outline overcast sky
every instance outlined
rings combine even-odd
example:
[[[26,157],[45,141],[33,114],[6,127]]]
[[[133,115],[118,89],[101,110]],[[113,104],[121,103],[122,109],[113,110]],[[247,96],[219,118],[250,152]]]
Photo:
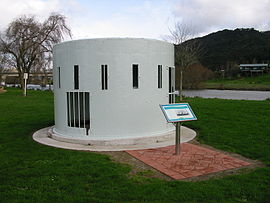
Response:
[[[73,33],[73,39],[104,37],[139,37],[160,39],[162,35],[168,34],[168,26],[172,26],[175,21],[179,21],[191,25],[195,28],[196,36],[201,36],[216,31],[224,29],[249,28],[252,27],[261,31],[270,30],[270,0],[0,0],[0,30],[3,31],[13,19],[23,14],[36,14],[40,20],[45,19],[52,12],[58,12],[65,15]]]

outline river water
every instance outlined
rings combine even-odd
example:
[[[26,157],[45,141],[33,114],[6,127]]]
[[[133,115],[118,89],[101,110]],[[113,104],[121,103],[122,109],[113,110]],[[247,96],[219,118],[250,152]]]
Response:
[[[249,91],[231,90],[184,90],[183,93],[184,96],[191,97],[213,98],[231,99],[240,100],[264,100],[268,98],[270,98],[270,91]]]

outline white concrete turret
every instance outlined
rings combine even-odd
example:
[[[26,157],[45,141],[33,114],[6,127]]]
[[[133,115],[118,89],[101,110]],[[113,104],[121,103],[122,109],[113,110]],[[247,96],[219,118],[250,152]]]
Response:
[[[104,39],[91,39],[70,41],[58,44],[54,48],[53,52],[55,111],[55,127],[52,129],[54,138],[67,141],[76,142],[88,142],[118,140],[125,140],[161,136],[169,132],[174,130],[174,126],[167,123],[158,104],[165,104],[174,102],[174,95],[168,92],[174,92],[174,46],[169,43],[157,40],[128,38],[106,38]]]

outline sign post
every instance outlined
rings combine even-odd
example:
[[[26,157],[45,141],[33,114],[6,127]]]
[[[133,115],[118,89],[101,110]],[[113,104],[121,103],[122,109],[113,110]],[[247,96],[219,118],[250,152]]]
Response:
[[[24,81],[24,96],[26,96],[27,85],[28,73],[24,73],[24,77],[23,75]]]
[[[180,146],[181,140],[180,142],[181,136],[181,128],[182,124],[181,122],[177,122],[176,125],[176,134],[175,149],[175,154],[178,155],[180,154],[181,148],[181,144]]]
[[[187,103],[180,103],[178,104],[174,104],[160,105],[160,107],[168,123],[172,123],[174,124],[176,128],[175,145],[175,154],[178,155],[180,154],[181,148],[181,130],[182,122],[187,121],[197,120],[197,118],[193,112],[189,104]]]

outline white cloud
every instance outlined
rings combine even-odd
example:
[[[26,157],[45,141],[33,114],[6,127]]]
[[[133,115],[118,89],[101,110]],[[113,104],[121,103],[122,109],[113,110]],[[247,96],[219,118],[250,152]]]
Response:
[[[1,0],[0,3],[0,11],[1,15],[0,22],[0,28],[1,30],[5,29],[10,22],[14,19],[21,15],[27,14],[26,15],[32,14],[36,15],[41,19],[47,18],[49,14],[54,11],[58,11],[60,9],[60,5],[61,5],[59,0],[49,0],[45,1],[41,0],[11,0],[13,1],[7,0]]]
[[[67,16],[67,22],[70,26],[72,30],[74,39],[100,37],[138,37],[159,38],[160,35],[167,32],[167,20],[171,14],[171,12],[168,1],[158,1],[140,0],[137,2],[122,2],[124,1],[113,2],[87,1],[75,0],[0,0],[0,11],[1,15],[0,22],[0,30],[4,30],[12,20],[23,14],[35,14],[41,21],[48,17],[51,12],[59,12]]]
[[[74,14],[71,22],[72,28],[75,39],[81,38],[120,37],[137,37],[158,38],[162,34],[167,31],[167,26],[166,21],[168,17],[171,14],[168,6],[167,8],[162,5],[158,5],[153,3],[149,1],[145,1],[144,3],[136,6],[131,6],[119,9],[115,12],[111,12],[106,9],[97,13],[90,7],[85,9],[84,15]],[[106,17],[102,16],[106,14]]]
[[[253,27],[260,30],[270,30],[270,16],[269,12],[270,8],[270,0],[260,0],[256,1],[252,0],[190,0],[182,0],[178,2],[173,10],[173,15],[184,22],[191,23],[198,29],[197,32],[200,33],[206,33],[208,32],[226,28],[233,29],[239,27]]]
[[[239,27],[253,27],[260,30],[270,30],[270,0],[197,0],[148,0],[126,1],[122,0],[116,1],[105,1],[91,0],[87,1],[77,0],[0,0],[0,30],[5,29],[10,22],[17,17],[24,14],[33,14],[37,15],[39,19],[43,20],[48,17],[51,12],[59,12],[67,16],[67,22],[70,26],[72,30],[74,39],[98,37],[137,37],[160,38],[160,36],[168,33],[168,24],[172,24],[172,21],[177,20],[183,21],[194,26],[198,35],[206,34],[210,32],[222,29],[233,29]]]

